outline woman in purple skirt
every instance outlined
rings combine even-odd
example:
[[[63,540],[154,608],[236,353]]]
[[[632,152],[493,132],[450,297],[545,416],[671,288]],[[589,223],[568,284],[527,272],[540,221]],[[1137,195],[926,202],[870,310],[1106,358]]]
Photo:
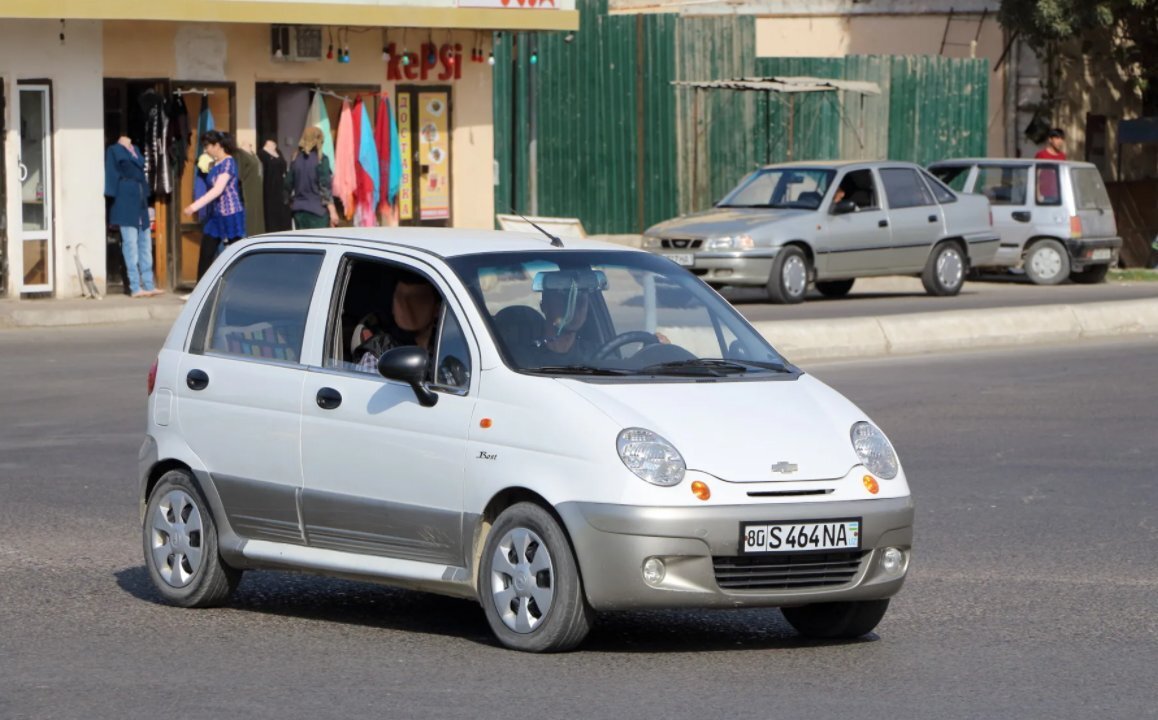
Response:
[[[193,216],[201,209],[212,204],[204,225],[198,267],[198,280],[203,276],[220,250],[231,243],[245,237],[246,231],[245,213],[239,190],[237,165],[232,156],[236,151],[236,146],[232,138],[226,133],[213,130],[203,134],[203,149],[213,158],[215,164],[208,174],[209,190],[183,210],[186,215]]]

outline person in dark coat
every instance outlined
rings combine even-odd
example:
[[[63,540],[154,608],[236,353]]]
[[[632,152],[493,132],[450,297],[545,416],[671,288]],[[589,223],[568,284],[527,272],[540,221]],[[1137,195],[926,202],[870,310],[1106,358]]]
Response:
[[[133,145],[129,138],[123,136],[106,150],[105,195],[114,199],[109,214],[109,224],[119,227],[122,240],[122,249],[130,295],[134,298],[148,297],[164,293],[154,284],[152,244],[147,199],[149,194],[145,170],[145,161],[140,149]]]
[[[296,229],[315,229],[338,226],[339,220],[333,198],[333,173],[322,151],[323,135],[318,127],[306,127],[286,177],[285,186],[290,195],[290,204]]]
[[[240,188],[242,203],[246,210],[246,236],[262,235],[266,232],[263,194],[264,190],[261,175],[261,163],[255,155],[246,150],[238,148],[234,156],[238,166]]]
[[[276,141],[268,138],[264,145],[257,153],[263,169],[263,188],[266,232],[282,232],[292,229],[292,219],[285,189],[285,178],[287,171],[286,160],[280,155]]]

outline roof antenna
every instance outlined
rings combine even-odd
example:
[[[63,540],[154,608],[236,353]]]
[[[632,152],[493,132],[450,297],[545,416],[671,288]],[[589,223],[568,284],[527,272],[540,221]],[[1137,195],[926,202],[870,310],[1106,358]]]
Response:
[[[564,247],[564,245],[560,238],[551,234],[528,218],[512,208],[511,207],[511,212],[517,215],[522,219],[551,240],[551,245],[554,247]]]

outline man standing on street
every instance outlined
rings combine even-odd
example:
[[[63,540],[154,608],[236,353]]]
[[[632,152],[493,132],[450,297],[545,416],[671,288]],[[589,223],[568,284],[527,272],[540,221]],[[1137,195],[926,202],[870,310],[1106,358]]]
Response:
[[[1040,159],[1058,161],[1066,160],[1067,156],[1065,152],[1065,133],[1060,129],[1054,128],[1049,131],[1047,137],[1046,146],[1036,153],[1035,158]]]

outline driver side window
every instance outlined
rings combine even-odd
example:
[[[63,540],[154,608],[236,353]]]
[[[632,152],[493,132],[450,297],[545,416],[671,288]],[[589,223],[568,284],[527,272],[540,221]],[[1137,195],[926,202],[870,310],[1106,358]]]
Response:
[[[841,200],[851,200],[856,206],[858,211],[874,210],[879,209],[878,195],[876,189],[872,171],[868,169],[850,171],[843,177],[835,192],[833,205]]]

